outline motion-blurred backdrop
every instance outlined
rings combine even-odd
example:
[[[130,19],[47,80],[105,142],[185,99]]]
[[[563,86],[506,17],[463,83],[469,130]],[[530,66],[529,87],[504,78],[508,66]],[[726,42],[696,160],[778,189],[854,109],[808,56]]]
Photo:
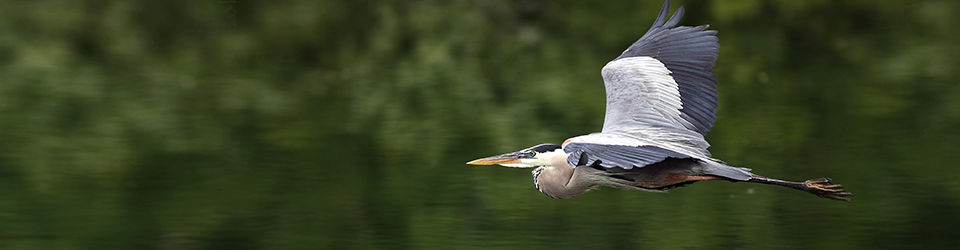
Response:
[[[674,1],[672,10],[686,5],[685,25],[709,24],[720,33],[721,56],[714,70],[719,82],[719,120],[708,137],[713,155],[732,165],[752,168],[757,173],[796,181],[829,176],[855,194],[853,203],[830,201],[792,190],[752,184],[699,183],[663,194],[603,188],[569,200],[553,200],[535,191],[528,170],[464,165],[469,160],[598,131],[603,119],[604,91],[599,69],[648,30],[663,3],[659,0],[639,1],[248,1],[4,0],[0,6],[0,249],[795,249],[955,249],[960,243],[960,54],[960,1],[848,1],[812,0]]]

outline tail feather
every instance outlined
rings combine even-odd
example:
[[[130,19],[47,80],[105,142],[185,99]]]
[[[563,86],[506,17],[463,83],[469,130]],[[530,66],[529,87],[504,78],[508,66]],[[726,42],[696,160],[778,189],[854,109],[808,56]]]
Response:
[[[734,167],[719,163],[713,162],[708,162],[705,167],[704,173],[708,174],[727,178],[739,181],[745,181],[750,179],[754,175],[749,168]]]

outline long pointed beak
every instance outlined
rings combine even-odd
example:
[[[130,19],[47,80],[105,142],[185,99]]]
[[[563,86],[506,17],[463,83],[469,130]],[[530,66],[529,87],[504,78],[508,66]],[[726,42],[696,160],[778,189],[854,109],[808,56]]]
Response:
[[[468,162],[465,164],[474,165],[484,165],[507,164],[513,164],[520,163],[520,155],[516,153],[510,153],[501,155],[489,157],[479,159]]]

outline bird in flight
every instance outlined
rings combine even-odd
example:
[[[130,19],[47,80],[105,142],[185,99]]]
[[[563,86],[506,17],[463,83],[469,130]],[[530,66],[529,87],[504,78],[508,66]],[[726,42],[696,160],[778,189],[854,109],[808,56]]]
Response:
[[[558,199],[575,197],[599,186],[606,186],[628,190],[663,191],[700,181],[715,180],[758,183],[782,186],[804,191],[823,198],[847,201],[852,194],[843,190],[829,178],[823,178],[797,182],[774,179],[753,174],[750,169],[730,166],[711,157],[705,135],[712,127],[716,119],[717,97],[715,76],[712,69],[718,56],[719,45],[715,30],[706,30],[708,25],[694,26],[677,26],[684,13],[682,6],[668,20],[669,4],[667,0],[651,28],[620,55],[602,68],[601,72],[606,92],[606,111],[601,132],[574,137],[566,140],[561,145],[541,144],[515,152],[475,160],[467,163],[474,165],[497,165],[522,168],[537,167],[531,172],[536,189],[547,196]]]

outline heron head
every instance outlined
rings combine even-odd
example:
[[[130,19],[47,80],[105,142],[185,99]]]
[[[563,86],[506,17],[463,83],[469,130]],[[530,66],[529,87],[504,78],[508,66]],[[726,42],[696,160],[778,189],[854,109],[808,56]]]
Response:
[[[565,155],[561,147],[554,144],[541,144],[515,152],[494,156],[479,159],[468,162],[467,164],[474,165],[494,165],[496,164],[508,167],[527,168],[541,166],[547,166],[551,165],[551,159],[559,154]]]

